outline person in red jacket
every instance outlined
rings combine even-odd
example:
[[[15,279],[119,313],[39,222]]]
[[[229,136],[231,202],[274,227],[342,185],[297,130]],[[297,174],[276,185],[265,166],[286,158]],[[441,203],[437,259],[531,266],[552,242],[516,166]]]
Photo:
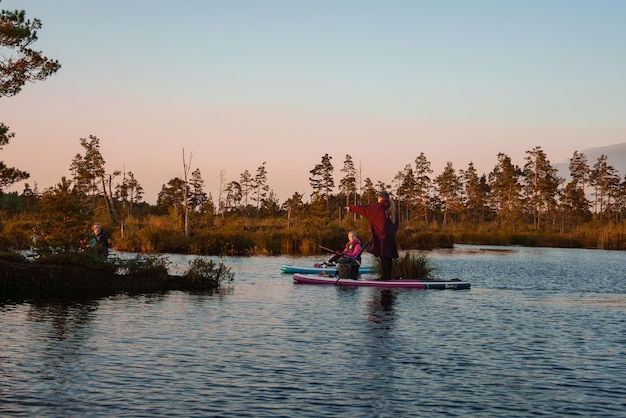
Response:
[[[395,204],[391,201],[388,193],[384,191],[377,194],[377,203],[366,205],[356,205],[345,207],[346,211],[355,213],[365,217],[368,221],[370,232],[370,245],[368,251],[373,255],[379,258],[382,269],[382,280],[387,280],[391,279],[392,273],[392,260],[398,258],[398,254],[396,246],[396,235],[398,227],[398,219]]]

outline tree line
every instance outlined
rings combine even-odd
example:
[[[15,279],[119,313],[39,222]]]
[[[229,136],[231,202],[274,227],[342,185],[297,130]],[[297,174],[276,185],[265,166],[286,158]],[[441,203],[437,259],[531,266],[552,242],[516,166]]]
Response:
[[[71,248],[91,221],[97,220],[110,226],[122,242],[129,226],[135,231],[151,224],[182,233],[187,240],[193,235],[229,228],[228,223],[235,221],[251,225],[271,222],[275,227],[288,229],[325,228],[332,223],[348,221],[343,206],[374,202],[378,191],[387,190],[396,201],[401,222],[405,229],[472,230],[488,227],[492,230],[568,233],[598,223],[623,225],[626,206],[626,182],[602,154],[591,167],[584,153],[575,150],[569,164],[569,182],[559,176],[540,146],[527,151],[524,166],[515,165],[506,154],[497,153],[497,163],[489,173],[479,175],[472,163],[458,172],[449,161],[440,174],[433,174],[431,163],[423,153],[397,173],[390,184],[361,177],[349,153],[345,155],[337,184],[331,155],[325,154],[310,171],[309,183],[311,188],[309,199],[298,193],[280,203],[268,184],[266,162],[259,165],[254,176],[246,169],[237,180],[221,182],[217,203],[204,189],[202,174],[197,168],[192,171],[191,155],[187,161],[183,150],[183,176],[173,178],[163,185],[154,206],[143,201],[143,188],[132,171],[108,170],[100,148],[100,139],[92,135],[78,140],[84,151],[75,155],[69,164],[70,178],[62,177],[58,184],[41,192],[26,183],[21,194],[0,192],[0,206],[4,221],[19,219],[30,226],[30,239],[59,243],[62,248]]]

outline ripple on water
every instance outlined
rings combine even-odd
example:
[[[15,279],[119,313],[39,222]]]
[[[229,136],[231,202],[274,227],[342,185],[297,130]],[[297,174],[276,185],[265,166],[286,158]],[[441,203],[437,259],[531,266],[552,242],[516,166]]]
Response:
[[[88,301],[31,301],[0,304],[2,350],[0,354],[0,416],[220,416],[224,417],[295,416],[327,417],[382,416],[624,416],[626,393],[624,354],[626,350],[625,294],[620,276],[623,253],[518,248],[495,251],[466,246],[454,251],[433,253],[438,277],[460,277],[472,281],[471,291],[432,291],[337,288],[293,284],[290,276],[278,273],[280,264],[314,263],[317,258],[257,257],[221,259],[235,271],[235,283],[226,290],[209,295],[175,292],[128,297],[124,295]],[[177,255],[180,268],[187,259]]]

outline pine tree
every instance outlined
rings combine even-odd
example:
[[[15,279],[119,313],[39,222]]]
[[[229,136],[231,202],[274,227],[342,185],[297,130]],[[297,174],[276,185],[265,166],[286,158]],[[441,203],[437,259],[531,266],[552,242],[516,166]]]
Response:
[[[613,197],[617,192],[620,180],[616,169],[608,163],[607,155],[603,155],[599,156],[590,173],[590,183],[595,189],[594,193],[596,200],[596,213],[603,214],[606,210],[607,219],[610,219],[611,202]]]
[[[588,183],[590,174],[590,168],[587,162],[587,158],[585,154],[575,151],[570,161],[569,168],[570,175],[576,186],[580,187],[582,189],[582,193],[585,194],[586,190],[585,187]]]
[[[256,203],[256,212],[258,217],[261,206],[267,197],[269,189],[269,187],[267,184],[267,172],[265,166],[266,162],[263,162],[258,168],[255,176],[253,185],[255,194],[253,199]],[[242,190],[243,193],[243,187]]]
[[[2,10],[0,14],[0,46],[2,50],[0,57],[0,96],[13,96],[19,93],[26,83],[44,80],[58,71],[61,67],[58,61],[47,58],[37,51],[29,47],[38,40],[37,32],[42,26],[41,20],[36,18],[31,21],[26,19],[25,10],[16,10],[12,11]]]
[[[40,212],[37,230],[37,251],[42,252],[62,250],[66,252],[76,250],[79,246],[80,240],[84,238],[89,224],[89,219],[93,212],[84,208],[82,196],[78,190],[72,186],[72,182],[62,177],[61,182],[45,191],[40,202]]]
[[[156,207],[182,207],[183,202],[185,182],[180,177],[176,177],[169,180],[167,184],[162,185],[162,190],[158,193],[157,198]]]
[[[447,162],[442,173],[436,177],[434,181],[437,187],[439,197],[443,203],[443,214],[442,225],[446,225],[449,213],[453,213],[459,210],[460,204],[461,183],[454,169],[452,162]]]
[[[415,160],[415,187],[416,197],[422,210],[424,223],[429,223],[428,209],[429,211],[429,202],[432,185],[432,181],[430,175],[434,172],[431,168],[431,164],[422,151]]]
[[[526,163],[523,169],[523,176],[524,182],[522,190],[525,197],[526,207],[532,211],[533,225],[535,229],[539,228],[545,213],[556,210],[557,205],[558,189],[563,180],[557,176],[557,169],[552,166],[545,153],[539,145],[531,150],[526,151],[527,156],[525,157]]]
[[[372,180],[369,177],[365,178],[363,187],[361,193],[361,204],[368,204],[372,203],[376,201],[376,193],[377,193]]]
[[[29,47],[38,40],[37,32],[42,26],[40,19],[26,20],[25,10],[0,10],[0,97],[6,97],[13,96],[19,93],[26,82],[42,81],[57,72],[61,67],[58,61],[50,59]],[[0,162],[0,193],[7,187],[15,183],[30,178],[29,172],[6,166],[4,162]],[[9,143],[15,134],[10,132],[10,128],[0,121],[0,150]]]
[[[474,225],[485,221],[489,210],[487,204],[487,200],[490,193],[485,174],[479,177],[475,168],[473,162],[469,162],[467,170],[460,170],[460,176],[463,187],[463,205],[467,216]]]
[[[398,213],[401,214],[401,207],[404,209],[404,220],[411,220],[411,215],[416,203],[416,184],[414,172],[411,165],[407,164],[402,172],[399,172],[401,181],[397,191],[397,195],[399,203],[398,208]]]
[[[230,181],[226,186],[224,190],[225,194],[225,202],[224,200],[225,211],[229,212],[234,212],[241,203],[242,199],[242,189],[240,184],[235,181]]]
[[[190,205],[193,210],[198,213],[202,213],[205,209],[208,201],[208,196],[206,192],[204,192],[204,181],[201,174],[200,170],[196,168],[192,173],[191,179],[189,183],[191,195],[190,196]]]
[[[488,183],[491,191],[490,202],[496,212],[498,217],[502,223],[507,224],[514,228],[521,214],[522,205],[521,196],[521,185],[520,181],[521,171],[518,166],[514,165],[509,156],[503,153],[498,153],[497,157],[498,163],[489,174],[488,179]]]
[[[73,177],[73,181],[78,193],[84,195],[87,199],[88,204],[91,209],[95,209],[99,198],[103,199],[111,220],[117,221],[112,191],[113,185],[113,178],[121,174],[119,169],[110,174],[106,174],[105,167],[105,161],[100,150],[100,139],[91,134],[88,139],[80,137],[79,141],[84,150],[84,155],[78,154],[73,159],[70,167]]]
[[[250,193],[254,191],[254,180],[250,172],[246,169],[240,176],[239,184],[241,185],[242,194],[243,198],[243,204],[246,209],[248,206],[248,200]]]
[[[352,158],[349,154],[346,154],[343,167],[340,171],[346,174],[340,181],[339,186],[340,190],[344,193],[345,197],[345,206],[350,206],[350,198],[354,193],[354,201],[356,205],[356,194],[357,190],[356,175],[356,170]]]
[[[125,171],[122,175],[122,183],[117,185],[116,186],[115,199],[121,202],[121,206],[126,210],[126,216],[132,216],[132,210],[134,205],[141,202],[143,198],[143,188],[135,178],[134,174],[130,170],[127,174]]]
[[[316,200],[316,198],[323,198],[326,203],[326,210],[329,210],[330,199],[331,193],[334,187],[334,183],[333,174],[334,168],[331,162],[332,157],[326,154],[322,157],[321,163],[316,165],[311,171],[310,169],[311,177],[308,179],[313,190],[312,196],[312,200]]]

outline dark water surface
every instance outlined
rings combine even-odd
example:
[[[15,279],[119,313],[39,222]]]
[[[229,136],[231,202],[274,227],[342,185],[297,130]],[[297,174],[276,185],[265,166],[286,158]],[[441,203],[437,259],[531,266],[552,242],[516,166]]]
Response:
[[[81,416],[290,417],[345,417],[470,416],[474,417],[551,416],[626,417],[626,253],[608,251],[459,246],[454,250],[430,253],[438,278],[458,277],[472,282],[472,290],[452,291],[392,290],[292,284],[291,276],[279,273],[280,264],[312,265],[321,258],[258,257],[221,259],[235,272],[235,283],[215,294],[166,293],[79,300],[0,301],[0,416],[76,417]],[[168,256],[183,270],[189,261],[182,256]]]

